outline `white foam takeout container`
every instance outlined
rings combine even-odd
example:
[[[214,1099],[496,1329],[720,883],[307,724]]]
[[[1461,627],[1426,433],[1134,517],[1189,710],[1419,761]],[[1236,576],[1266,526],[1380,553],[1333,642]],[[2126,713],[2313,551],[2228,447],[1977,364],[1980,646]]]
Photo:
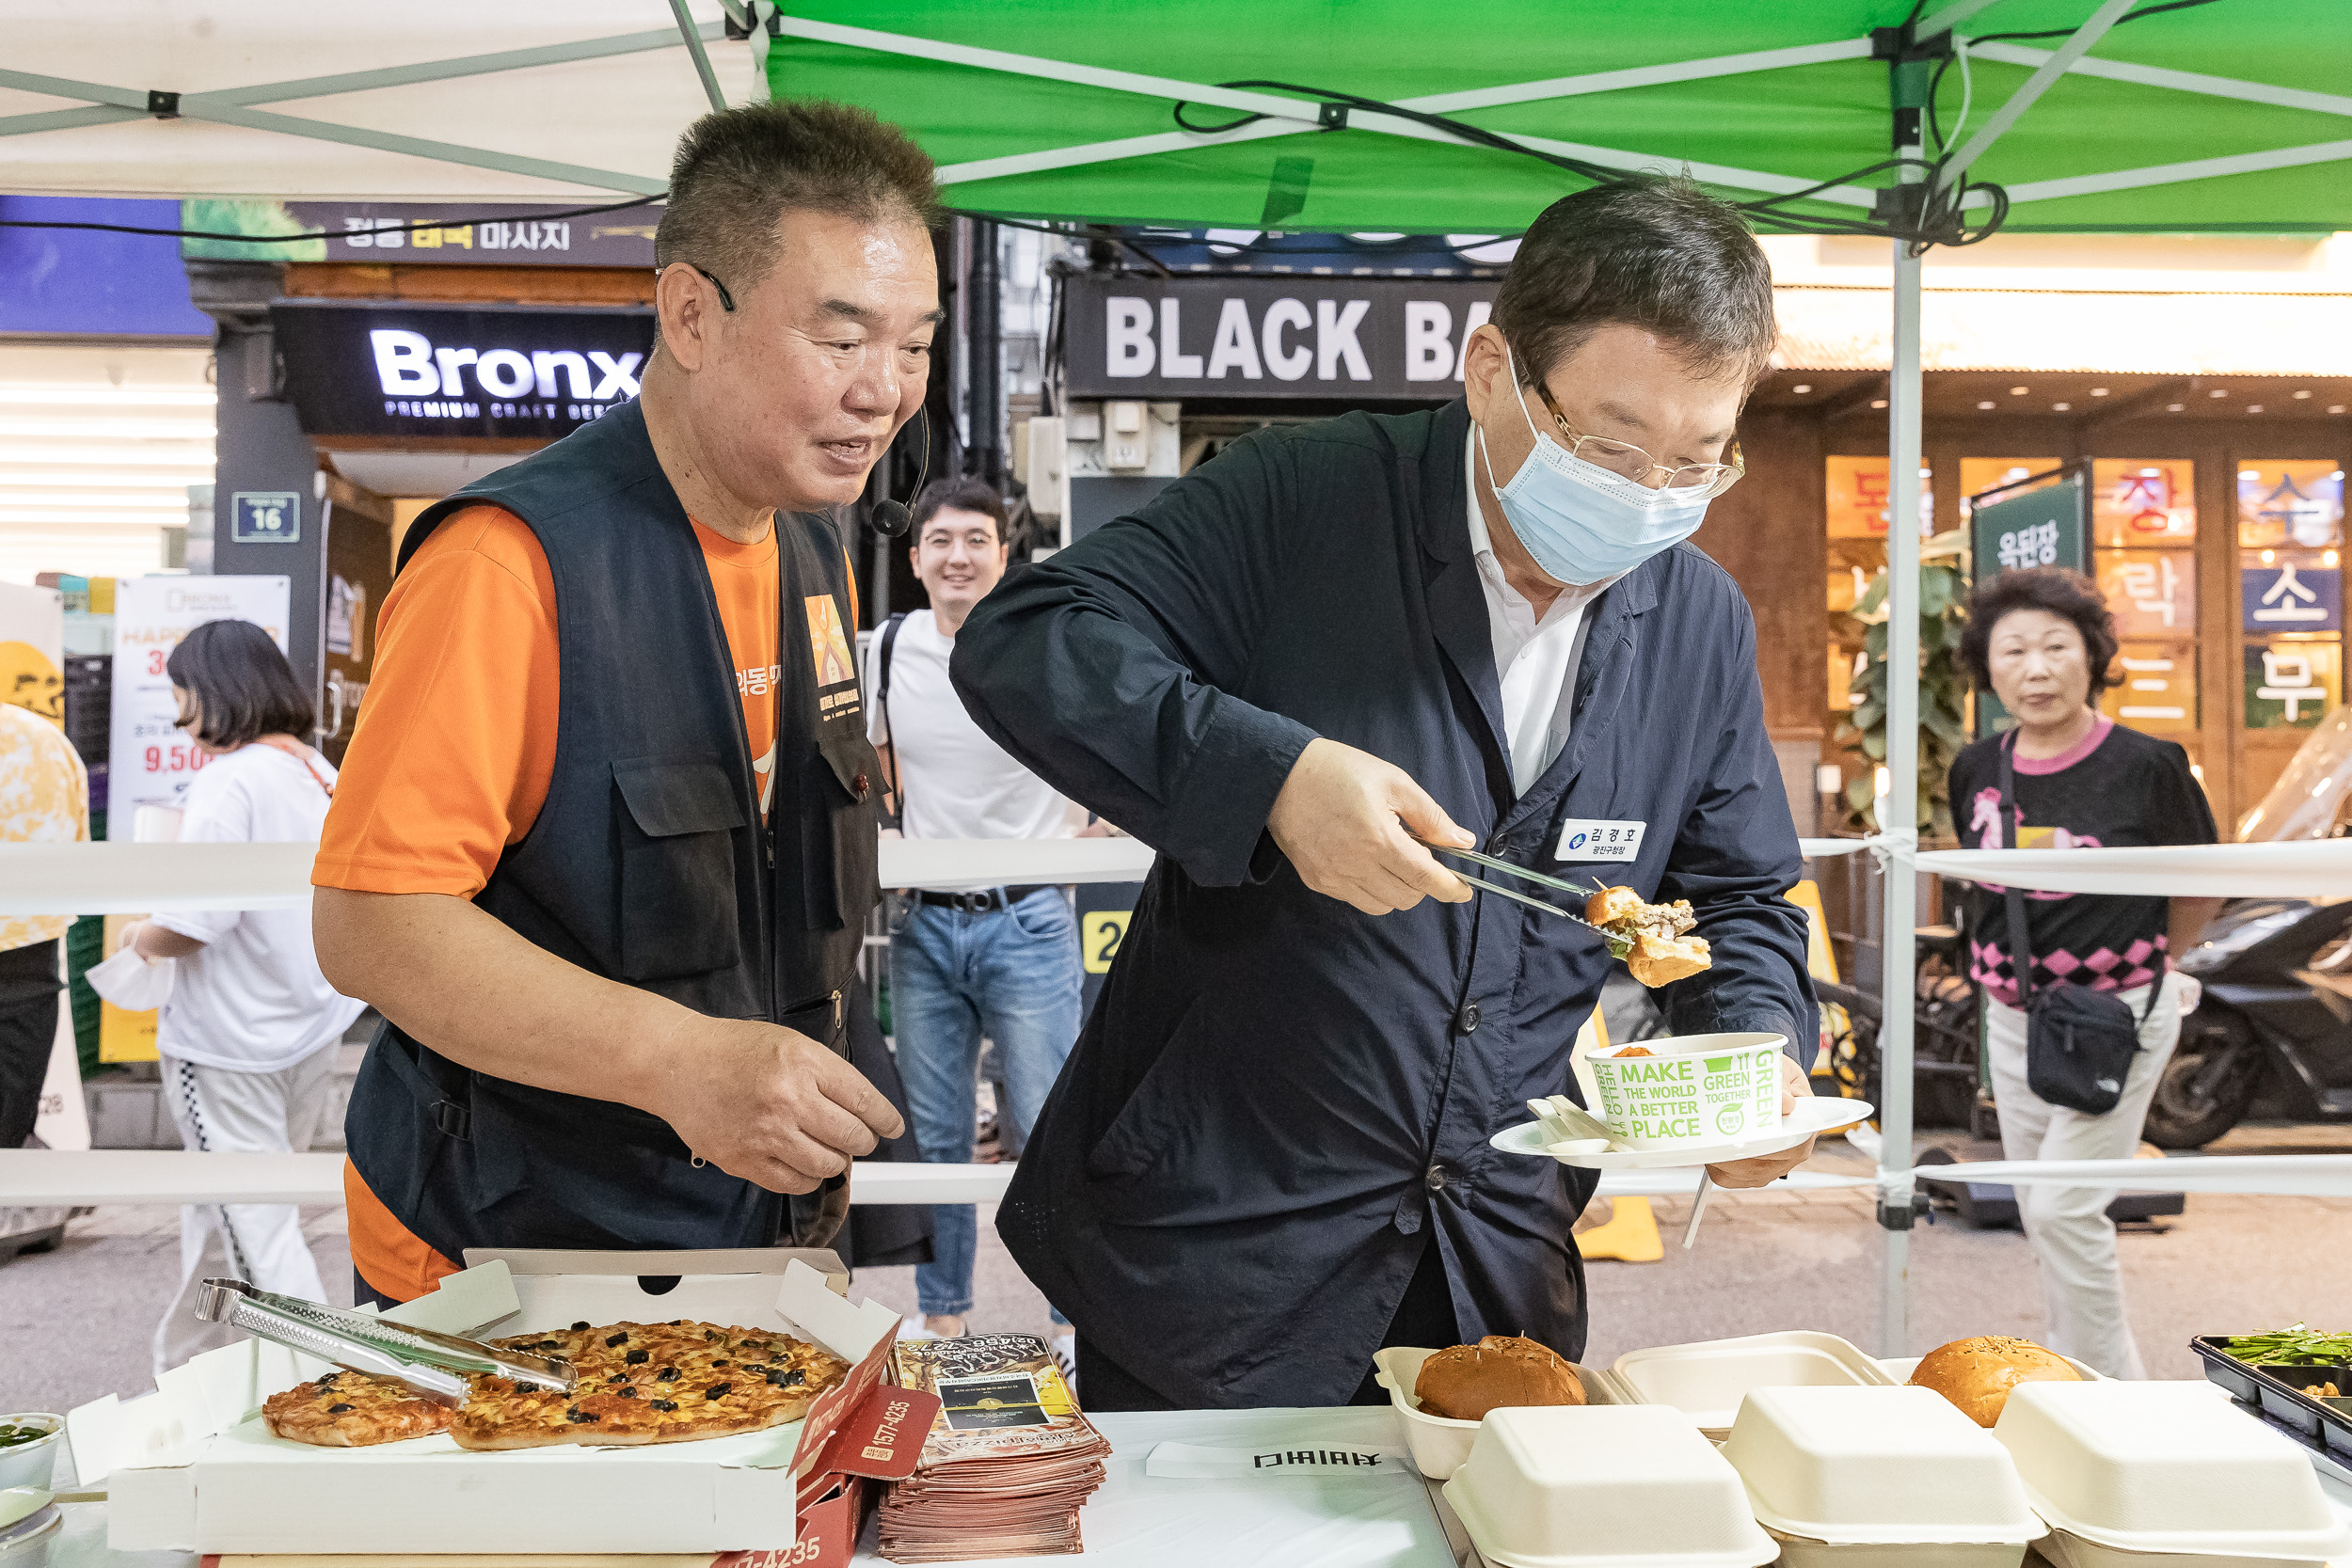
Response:
[[[1391,1402],[1406,1432],[1408,1449],[1418,1470],[1429,1480],[1443,1481],[1452,1477],[1468,1457],[1482,1422],[1438,1417],[1422,1411],[1415,1390],[1422,1365],[1435,1351],[1429,1348],[1392,1347],[1381,1350],[1375,1355],[1375,1380],[1391,1392]],[[1632,1403],[1611,1373],[1570,1363],[1584,1389],[1587,1405]]]
[[[1591,1075],[1597,1098],[1592,1108],[1623,1145],[1641,1149],[1696,1148],[1777,1132],[1782,1117],[1778,1063],[1787,1042],[1785,1036],[1756,1031],[1663,1037],[1582,1056],[1580,1067]],[[1648,1053],[1629,1058],[1620,1053],[1638,1049]]]
[[[1677,1409],[1709,1437],[1721,1438],[1729,1431],[1745,1397],[1757,1388],[1823,1386],[1894,1386],[1899,1382],[1856,1347],[1836,1336],[1812,1331],[1785,1332],[1632,1351],[1618,1357],[1612,1370],[1631,1399]]]
[[[1586,1568],[1635,1564],[1660,1568],[1756,1568],[1775,1558],[1780,1548],[1756,1524],[1737,1471],[1675,1411],[1642,1404],[1496,1409],[1481,1424],[1469,1457],[1442,1491],[1482,1557],[1501,1568]]]
[[[2203,1383],[2101,1381],[2093,1383],[2027,1383],[2012,1391],[1994,1434],[2011,1453],[2032,1507],[2055,1532],[2042,1550],[2068,1568],[2319,1568],[2327,1560],[2352,1555],[2352,1532],[2327,1501],[2302,1449],[2233,1406],[2221,1390]]]
[[[2043,1535],[2007,1449],[1937,1393],[1922,1388],[1819,1386],[1756,1389],[1744,1399],[1721,1452],[1740,1475],[1756,1520],[1782,1544],[1782,1568],[1836,1568],[1848,1563],[1874,1568],[2017,1568],[2028,1544]]]

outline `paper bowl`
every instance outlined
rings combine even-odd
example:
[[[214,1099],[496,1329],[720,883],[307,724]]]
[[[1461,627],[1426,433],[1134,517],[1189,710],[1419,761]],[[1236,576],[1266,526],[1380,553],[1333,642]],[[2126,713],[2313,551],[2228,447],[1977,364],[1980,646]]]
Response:
[[[0,1416],[0,1426],[21,1426],[46,1429],[48,1435],[35,1440],[0,1449],[0,1489],[29,1486],[48,1488],[66,1429],[62,1416],[47,1413],[18,1413]]]
[[[1638,1149],[1699,1147],[1776,1132],[1781,1125],[1779,1061],[1787,1042],[1785,1035],[1759,1033],[1730,1033],[1660,1038],[1622,1048],[1649,1053],[1629,1057],[1617,1052],[1584,1056],[1598,1099],[1594,1110],[1624,1143]]]

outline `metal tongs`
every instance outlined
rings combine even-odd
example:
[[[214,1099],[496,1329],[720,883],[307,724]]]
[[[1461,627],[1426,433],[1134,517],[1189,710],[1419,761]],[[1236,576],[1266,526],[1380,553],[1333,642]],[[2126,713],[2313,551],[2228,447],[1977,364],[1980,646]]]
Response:
[[[463,1374],[492,1375],[570,1393],[577,1383],[571,1364],[564,1358],[500,1348],[460,1337],[415,1327],[290,1296],[262,1291],[240,1278],[208,1278],[202,1281],[194,1312],[202,1321],[220,1323],[293,1350],[356,1371],[391,1378],[443,1405],[462,1404],[469,1389]]]
[[[1451,867],[1463,882],[1537,910],[1570,921],[1604,938],[1613,958],[1622,959],[1631,949],[1631,940],[1589,922],[1576,913],[1547,901]],[[1509,862],[1475,851],[1432,843],[1424,839],[1419,841],[1435,853],[1450,856],[1550,889],[1586,898],[1603,891],[1598,885],[1583,885],[1556,879]]]

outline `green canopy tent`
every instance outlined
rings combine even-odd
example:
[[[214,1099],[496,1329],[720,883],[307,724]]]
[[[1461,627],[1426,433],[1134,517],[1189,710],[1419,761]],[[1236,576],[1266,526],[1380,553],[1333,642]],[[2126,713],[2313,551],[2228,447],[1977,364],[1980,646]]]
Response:
[[[787,15],[761,0],[753,41],[775,94],[855,101],[910,130],[939,163],[948,200],[961,210],[1004,217],[1246,229],[1512,234],[1553,198],[1612,170],[1677,169],[1747,207],[1757,227],[1964,239],[1993,221],[2019,230],[2312,232],[2352,228],[2352,9],[2342,0],[1948,0],[1906,10],[1890,0],[1659,0],[1622,8],[1497,0],[1442,8],[1420,0],[1199,0],[1152,8],[1059,0],[795,0]],[[1890,1004],[1882,1029],[1883,1352],[1906,1354],[1908,1232],[1913,1223],[1912,1017]],[[1918,697],[1915,676],[1889,679],[1883,996],[1904,999],[1913,990]],[[1894,239],[1890,516],[1915,515],[1920,454],[1919,246]],[[1901,527],[1889,531],[1889,672],[1917,671],[1918,537]]]

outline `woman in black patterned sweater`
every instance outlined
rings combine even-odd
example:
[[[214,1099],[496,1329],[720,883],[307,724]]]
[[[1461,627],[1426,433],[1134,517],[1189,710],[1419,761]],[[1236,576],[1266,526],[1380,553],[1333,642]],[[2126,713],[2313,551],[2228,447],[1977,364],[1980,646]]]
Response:
[[[2217,835],[2211,811],[2182,746],[2118,726],[2096,708],[2119,648],[2111,616],[2095,584],[2078,573],[2050,567],[2006,571],[1979,584],[1960,654],[1980,689],[1990,689],[2017,721],[2015,729],[1965,747],[1950,768],[1950,800],[1967,846],[2001,848],[2010,803],[2002,792],[2002,750],[2010,750],[2018,847],[2114,847],[2213,843]],[[2116,993],[2139,1022],[2138,1046],[2114,1110],[2095,1116],[2047,1102],[2027,1086],[2026,1034],[2002,887],[1979,883],[1972,923],[1971,975],[1985,988],[1988,1052],[2006,1158],[2052,1160],[2127,1158],[2136,1150],[2151,1097],[2178,1038],[2187,979],[2169,970],[2169,958],[2194,942],[2218,900],[2026,892],[2032,990],[2068,984]],[[2046,1343],[2117,1378],[2147,1376],[2123,1310],[2114,1229],[2106,1213],[2113,1190],[2020,1188],[2020,1212],[2044,1282]]]

